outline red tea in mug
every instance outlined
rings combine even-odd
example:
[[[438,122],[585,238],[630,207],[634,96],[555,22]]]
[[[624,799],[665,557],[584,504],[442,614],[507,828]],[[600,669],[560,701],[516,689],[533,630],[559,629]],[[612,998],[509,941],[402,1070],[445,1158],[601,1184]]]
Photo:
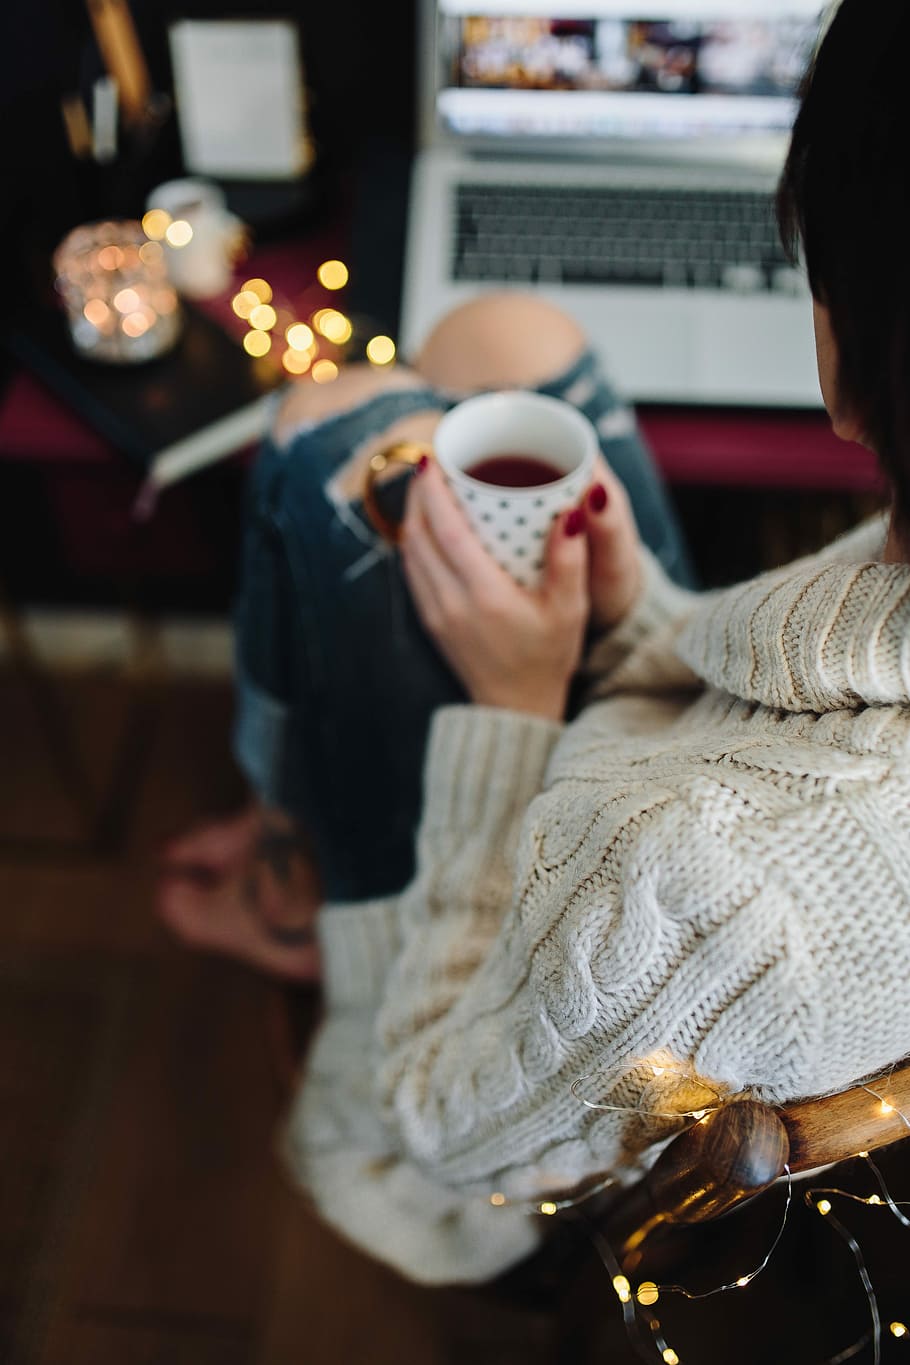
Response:
[[[489,485],[511,488],[537,487],[555,482],[565,477],[565,471],[538,457],[516,452],[505,452],[492,456],[486,457],[464,468],[464,473],[477,480]]]

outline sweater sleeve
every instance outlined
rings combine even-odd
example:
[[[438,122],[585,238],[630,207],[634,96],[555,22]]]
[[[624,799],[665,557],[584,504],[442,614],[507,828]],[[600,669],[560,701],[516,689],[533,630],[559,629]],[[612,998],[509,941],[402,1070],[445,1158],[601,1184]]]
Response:
[[[648,640],[665,639],[667,654],[672,653],[672,626],[681,622],[694,610],[700,599],[700,594],[680,587],[670,580],[653,554],[642,544],[641,549],[643,577],[642,590],[634,606],[620,624],[592,641],[579,672],[586,694],[601,695],[609,686],[613,673]]]

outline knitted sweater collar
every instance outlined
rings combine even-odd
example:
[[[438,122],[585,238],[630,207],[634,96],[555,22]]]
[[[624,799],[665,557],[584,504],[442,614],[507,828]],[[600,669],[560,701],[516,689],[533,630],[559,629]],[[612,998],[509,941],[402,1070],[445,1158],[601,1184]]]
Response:
[[[682,631],[676,647],[681,658],[697,675],[716,687],[745,700],[788,711],[821,713],[874,705],[910,705],[910,565],[875,562],[833,563],[818,559],[771,573],[704,599]]]

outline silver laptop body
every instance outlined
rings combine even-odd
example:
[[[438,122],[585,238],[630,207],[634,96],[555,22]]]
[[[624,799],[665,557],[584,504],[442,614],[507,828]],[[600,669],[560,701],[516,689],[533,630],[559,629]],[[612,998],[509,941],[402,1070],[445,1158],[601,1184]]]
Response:
[[[772,203],[796,106],[796,86],[819,29],[819,0],[660,0],[664,20],[641,20],[625,0],[499,0],[423,0],[420,75],[422,91],[421,147],[412,182],[402,319],[403,353],[412,357],[436,321],[455,305],[491,288],[531,288],[578,318],[623,394],[638,402],[815,407],[821,403],[815,364],[810,295],[802,274],[789,269],[776,241]]]

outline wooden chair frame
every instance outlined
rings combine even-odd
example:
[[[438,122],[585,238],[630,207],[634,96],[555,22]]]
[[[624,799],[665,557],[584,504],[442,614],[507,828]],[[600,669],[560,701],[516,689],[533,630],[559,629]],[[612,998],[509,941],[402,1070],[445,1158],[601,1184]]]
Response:
[[[910,1136],[910,1127],[905,1116],[910,1110],[910,1061],[905,1061],[881,1077],[858,1084],[842,1092],[777,1108],[752,1100],[733,1100],[710,1112],[672,1140],[643,1179],[608,1205],[599,1222],[621,1261],[635,1253],[655,1228],[708,1223],[770,1187],[788,1168],[793,1176],[877,1150]]]

